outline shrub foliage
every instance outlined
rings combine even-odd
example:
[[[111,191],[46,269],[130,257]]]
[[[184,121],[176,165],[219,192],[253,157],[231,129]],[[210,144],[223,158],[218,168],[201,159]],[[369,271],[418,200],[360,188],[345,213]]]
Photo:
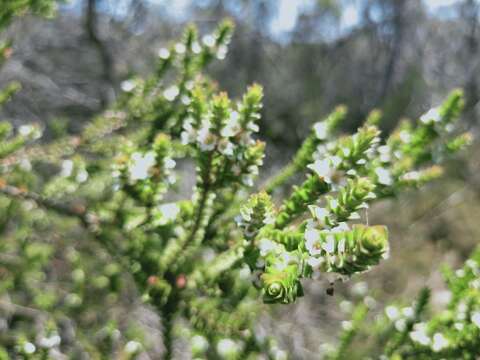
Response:
[[[132,282],[141,301],[150,304],[162,318],[164,358],[173,358],[175,338],[188,339],[193,357],[239,359],[263,357],[277,359],[285,357],[274,338],[257,336],[258,317],[263,308],[263,304],[291,304],[303,295],[302,278],[324,278],[331,284],[371,269],[389,254],[387,227],[369,224],[366,214],[371,203],[423,185],[443,174],[439,163],[468,144],[469,134],[457,134],[455,124],[463,106],[462,91],[454,90],[442,104],[421,116],[417,122],[403,121],[390,135],[382,137],[378,125],[382,115],[374,111],[354,134],[343,134],[338,130],[348,111],[342,105],[316,124],[291,161],[278,174],[255,187],[255,182],[264,158],[265,143],[257,138],[262,110],[262,87],[254,83],[239,100],[231,100],[203,71],[212,60],[225,57],[233,26],[226,20],[213,33],[199,38],[195,27],[188,27],[180,41],[160,50],[155,72],[146,79],[135,77],[122,83],[123,94],[109,110],[95,118],[78,136],[61,135],[49,142],[38,142],[42,129],[36,125],[24,125],[15,130],[8,122],[1,123],[0,216],[1,223],[0,290],[9,315],[8,336],[0,338],[4,357],[47,358],[60,352],[73,357],[85,351],[99,358],[113,355],[131,359],[143,350],[140,334],[113,322],[103,327],[101,340],[89,335],[89,315],[103,316],[97,300],[104,297],[107,306],[113,306]],[[478,265],[475,255],[462,271],[447,276],[453,296],[448,310],[422,323],[429,292],[423,291],[415,305],[398,318],[388,316],[379,323],[379,339],[386,339],[385,356],[390,358],[459,356],[469,360],[479,345]],[[0,26],[5,26],[13,15],[21,14],[30,6],[43,12],[52,8],[50,1],[9,1],[0,9]],[[343,358],[367,312],[361,306],[332,357]],[[0,102],[6,102],[19,86],[14,84],[1,91]],[[8,43],[0,49],[4,59],[11,53]],[[82,238],[82,245],[68,245],[69,238]],[[65,335],[71,327],[76,335]],[[119,335],[125,345],[118,348]],[[289,189],[295,179],[303,180]],[[62,270],[52,273],[53,266]]]

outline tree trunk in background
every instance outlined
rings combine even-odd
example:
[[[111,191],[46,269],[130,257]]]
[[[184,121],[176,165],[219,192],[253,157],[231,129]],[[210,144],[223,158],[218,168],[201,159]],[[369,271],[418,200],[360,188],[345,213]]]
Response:
[[[107,86],[103,89],[101,102],[103,107],[105,107],[115,99],[115,89],[116,85],[114,71],[114,61],[105,45],[98,35],[98,21],[97,10],[98,0],[85,0],[87,1],[85,13],[85,25],[87,34],[89,39],[98,52],[102,66],[102,76]]]

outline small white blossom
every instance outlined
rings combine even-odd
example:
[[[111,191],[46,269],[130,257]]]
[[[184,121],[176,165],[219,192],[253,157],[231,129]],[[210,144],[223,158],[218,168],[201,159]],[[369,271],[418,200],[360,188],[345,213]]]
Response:
[[[121,87],[122,91],[126,92],[130,92],[134,89],[136,85],[134,81],[132,80],[126,80],[121,83]]]
[[[87,171],[83,169],[79,171],[78,172],[75,178],[76,182],[81,183],[85,182],[88,179],[89,175]]]
[[[72,160],[67,159],[62,161],[60,176],[63,177],[68,177],[72,175],[74,164]]]
[[[409,143],[411,140],[411,135],[408,131],[404,130],[402,130],[399,134],[399,136],[402,142],[407,143]]]
[[[192,124],[194,119],[188,118],[184,121],[183,128],[184,130],[181,134],[181,141],[183,145],[191,144],[192,143],[196,140],[197,136],[197,132],[195,128],[194,128]]]
[[[331,165],[328,159],[325,159],[321,160],[317,160],[313,163],[306,166],[312,170],[320,177],[326,182],[329,183],[331,182],[331,178],[335,170]]]
[[[30,342],[25,342],[23,346],[23,351],[27,354],[33,354],[36,350],[36,348],[34,344]]]
[[[27,136],[29,136],[34,131],[34,127],[31,125],[21,125],[18,129],[19,134],[26,137]]]
[[[406,320],[403,318],[402,318],[395,321],[394,325],[396,329],[396,330],[401,332],[405,330],[406,328]]]
[[[226,125],[222,128],[221,132],[221,136],[226,137],[232,137],[236,135],[242,130],[240,126],[239,117],[239,113],[236,111],[232,111],[229,119]]]
[[[427,113],[426,113],[420,117],[420,121],[426,124],[438,122],[442,119],[441,118],[440,110],[438,107],[430,109]]]
[[[213,35],[209,34],[204,36],[203,35],[202,41],[206,46],[211,47],[215,45],[215,39]]]
[[[375,174],[376,174],[378,179],[378,183],[388,186],[393,184],[393,179],[390,171],[382,167],[378,167],[377,169],[376,167]]]
[[[383,145],[378,147],[378,152],[380,155],[380,161],[385,163],[390,161],[391,159],[391,151],[389,146],[387,145]]]
[[[175,46],[175,50],[178,54],[182,54],[185,53],[186,49],[185,45],[181,43],[177,43]]]
[[[131,340],[132,341],[127,342],[127,343],[125,346],[125,351],[130,354],[134,354],[140,351],[141,347],[141,345],[139,342]]]
[[[390,305],[385,308],[385,312],[387,316],[390,320],[394,320],[398,318],[400,314],[397,307]]]
[[[415,324],[414,329],[415,330],[409,333],[409,337],[414,341],[422,345],[427,346],[430,344],[431,340],[428,336],[426,331],[426,327],[424,323],[418,323],[420,324]]]
[[[305,245],[308,251],[311,255],[317,255],[321,253],[321,240],[320,233],[317,229],[311,228],[306,230],[304,234],[305,241]]]
[[[412,307],[406,307],[402,309],[402,312],[405,317],[409,318],[413,318],[414,314],[414,311]]]
[[[238,353],[240,349],[240,346],[234,341],[230,339],[220,339],[217,344],[216,349],[219,355],[223,357],[230,357]]]
[[[320,140],[325,140],[327,137],[328,133],[328,129],[327,124],[325,121],[320,121],[322,122],[317,122],[313,127],[317,138]]]
[[[254,180],[252,175],[248,174],[245,174],[241,176],[241,180],[242,184],[246,186],[251,187],[254,185]]]
[[[41,347],[46,348],[52,348],[59,345],[61,343],[61,339],[59,335],[58,334],[54,334],[48,337],[42,337],[39,341],[38,345]]]
[[[335,239],[333,235],[328,235],[325,242],[322,244],[322,248],[328,253],[330,254],[334,253],[335,249]]]
[[[191,101],[190,97],[186,95],[182,95],[181,100],[182,104],[186,105],[186,106],[190,104],[191,102]]]
[[[158,55],[159,57],[164,60],[168,59],[170,56],[170,52],[169,50],[165,48],[161,48],[160,50],[159,48]]]
[[[480,327],[480,311],[477,311],[472,313],[471,318],[472,323],[476,325],[479,329]]]
[[[199,142],[201,150],[204,151],[211,151],[215,148],[217,140],[217,137],[210,130],[208,125],[206,125],[201,128],[198,133],[197,141]]]
[[[192,337],[191,342],[192,350],[196,352],[204,352],[208,349],[209,345],[208,341],[207,340],[204,336],[198,335],[196,335]]]
[[[200,53],[202,49],[198,41],[194,41],[196,42],[193,42],[191,48],[193,53],[198,54]]]
[[[228,50],[227,46],[223,45],[220,45],[217,50],[217,54],[216,55],[219,60],[224,60],[227,54]]]
[[[175,203],[166,203],[168,204],[163,204],[158,207],[161,214],[162,214],[162,218],[165,222],[166,223],[175,220],[180,212],[180,210],[179,206]]]
[[[218,150],[224,155],[229,156],[233,156],[235,148],[234,144],[231,142],[225,139],[222,139],[219,143]]]
[[[293,263],[298,263],[298,257],[292,255],[286,252],[280,255],[277,262],[275,264],[275,268],[280,271],[282,271],[289,265]]]
[[[448,339],[445,338],[443,334],[439,333],[435,333],[433,337],[432,349],[434,352],[438,352],[442,350],[447,347],[448,347],[449,344]]]
[[[163,95],[167,101],[173,101],[179,94],[179,88],[175,85],[168,87],[163,93]]]
[[[129,177],[131,181],[143,180],[148,178],[150,168],[154,166],[156,162],[155,157],[155,153],[151,151],[144,154],[137,152],[133,153],[131,157],[132,162],[129,168]]]
[[[271,252],[275,252],[276,253],[280,250],[281,250],[278,244],[271,240],[266,238],[262,238],[258,243],[258,247],[260,251],[260,256],[264,257]]]

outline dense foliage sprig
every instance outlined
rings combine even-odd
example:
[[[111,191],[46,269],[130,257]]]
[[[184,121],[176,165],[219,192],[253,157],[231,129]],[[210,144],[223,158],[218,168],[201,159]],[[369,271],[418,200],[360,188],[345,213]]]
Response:
[[[465,263],[463,267],[455,271],[448,268],[444,268],[444,277],[448,288],[442,292],[442,297],[448,299],[445,306],[438,311],[434,311],[429,307],[431,291],[427,288],[422,289],[417,298],[412,304],[407,306],[397,303],[386,306],[383,312],[373,323],[369,321],[359,323],[354,320],[360,310],[366,317],[365,304],[361,303],[354,315],[353,323],[356,325],[345,330],[342,339],[349,339],[348,343],[343,341],[336,352],[332,352],[327,358],[338,358],[339,353],[354,359],[377,355],[387,359],[474,359],[478,357],[480,342],[480,298],[479,294],[480,252],[478,248]],[[364,346],[356,346],[353,351],[353,336],[364,342]]]

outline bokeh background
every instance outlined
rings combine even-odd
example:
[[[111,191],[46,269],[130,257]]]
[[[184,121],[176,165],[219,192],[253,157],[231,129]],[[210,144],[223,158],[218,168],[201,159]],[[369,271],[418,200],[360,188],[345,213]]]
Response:
[[[240,96],[247,85],[257,81],[264,86],[266,96],[260,134],[267,142],[267,165],[262,176],[266,178],[286,163],[308,132],[311,125],[339,104],[348,105],[349,114],[343,130],[355,130],[373,108],[381,109],[385,115],[381,127],[387,133],[404,117],[415,118],[441,101],[451,89],[462,86],[466,95],[466,107],[461,126],[471,131],[477,139],[480,110],[480,2],[475,0],[167,0],[74,0],[60,6],[57,16],[51,19],[27,17],[16,20],[3,35],[13,39],[13,55],[0,71],[0,88],[12,80],[21,81],[22,89],[2,110],[0,117],[17,125],[36,122],[45,124],[47,140],[62,129],[72,134],[78,133],[93,117],[108,108],[122,90],[122,82],[135,74],[147,74],[152,71],[159,49],[180,36],[186,24],[195,23],[203,34],[212,30],[220,20],[228,17],[234,20],[236,28],[227,57],[213,64],[208,71],[231,96]],[[383,303],[412,299],[421,287],[428,285],[434,289],[434,307],[446,302],[439,268],[443,264],[457,265],[466,258],[480,237],[480,144],[475,140],[468,152],[448,164],[446,176],[422,190],[379,205],[369,210],[370,223],[385,223],[391,229],[391,258],[369,274],[360,276],[345,286],[338,286],[335,297],[326,296],[324,283],[311,281],[307,287],[308,295],[295,305],[274,307],[273,315],[265,314],[265,325],[275,320],[272,330],[279,335],[283,346],[300,359],[319,359],[326,344],[334,342],[350,301],[369,293],[381,309]],[[103,314],[121,324],[131,317],[154,339],[160,335],[160,323],[150,310],[134,300],[135,295],[125,290],[124,298]],[[104,310],[102,302],[91,307],[90,320],[101,329],[106,320],[97,316]],[[160,349],[153,346],[141,357],[157,359]]]

